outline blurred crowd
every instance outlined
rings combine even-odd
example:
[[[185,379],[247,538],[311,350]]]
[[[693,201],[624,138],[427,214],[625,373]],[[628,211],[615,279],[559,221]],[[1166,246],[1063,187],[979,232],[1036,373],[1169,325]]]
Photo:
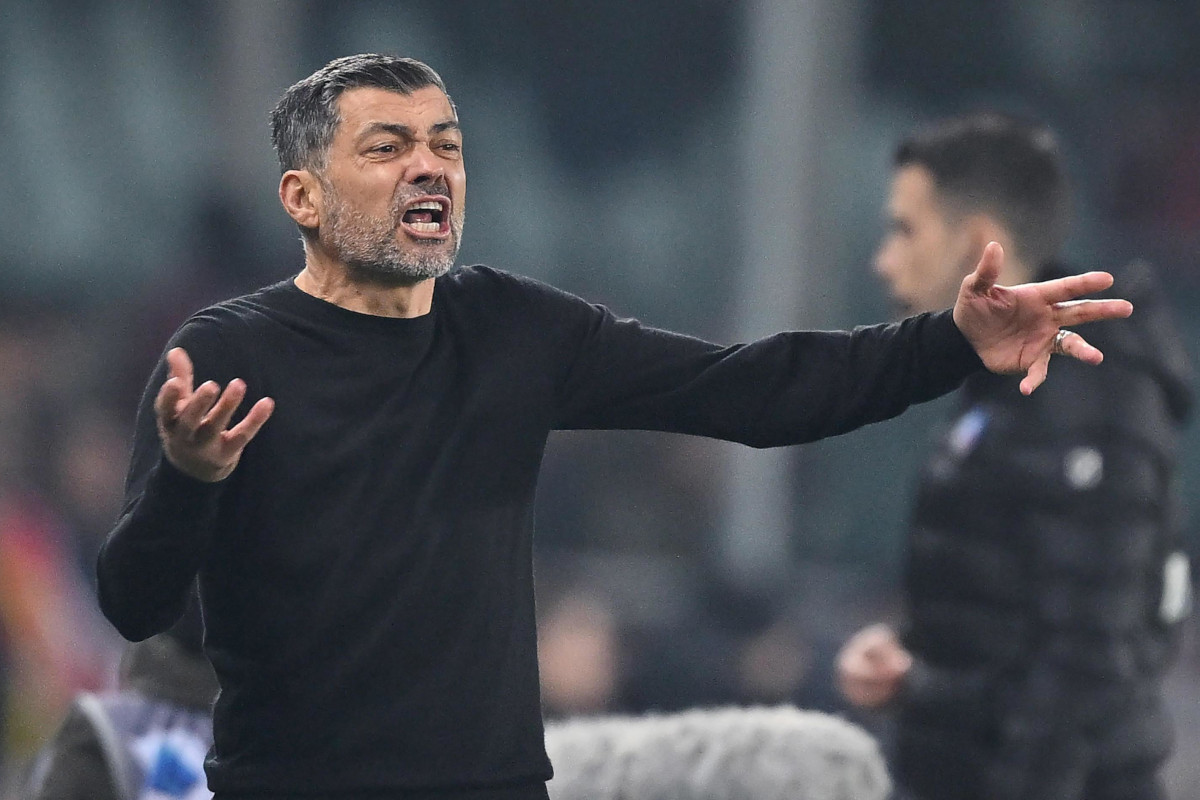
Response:
[[[144,372],[157,354],[161,309],[140,313],[136,301],[107,307],[73,306],[68,302],[5,309],[0,324],[0,588],[0,663],[3,669],[5,767],[20,763],[46,738],[76,691],[112,687],[124,643],[99,613],[95,598],[94,558],[119,510],[134,407]]]

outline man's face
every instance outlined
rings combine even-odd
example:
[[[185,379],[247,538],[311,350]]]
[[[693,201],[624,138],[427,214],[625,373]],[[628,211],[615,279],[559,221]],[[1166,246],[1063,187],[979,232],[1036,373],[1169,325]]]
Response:
[[[318,237],[321,245],[345,265],[352,275],[371,280],[406,284],[437,277],[452,268],[460,245],[465,216],[465,172],[462,156],[462,137],[454,111],[446,95],[435,87],[426,87],[407,95],[375,88],[358,88],[345,91],[339,99],[340,122],[330,147],[327,162],[319,177],[321,192]]]
[[[954,304],[962,279],[973,266],[968,249],[969,242],[962,225],[949,218],[940,203],[932,176],[926,168],[918,165],[900,167],[894,174],[887,208],[888,230],[875,257],[875,271],[887,284],[892,300],[907,314],[944,309]]]

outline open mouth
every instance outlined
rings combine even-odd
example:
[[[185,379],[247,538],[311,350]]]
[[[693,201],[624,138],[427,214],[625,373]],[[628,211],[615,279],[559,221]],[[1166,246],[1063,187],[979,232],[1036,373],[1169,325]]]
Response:
[[[449,199],[443,197],[419,198],[406,207],[401,218],[402,226],[410,235],[419,238],[432,238],[439,239],[447,237],[450,231]]]

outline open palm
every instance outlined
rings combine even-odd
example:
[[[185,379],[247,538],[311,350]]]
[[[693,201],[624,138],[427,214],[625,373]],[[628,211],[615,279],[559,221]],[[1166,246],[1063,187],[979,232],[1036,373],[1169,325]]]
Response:
[[[1003,262],[1003,250],[997,242],[987,245],[976,270],[963,280],[953,313],[954,321],[989,370],[999,373],[1026,373],[1019,387],[1024,394],[1029,394],[1045,380],[1056,334],[1066,327],[1095,321],[1128,317],[1132,312],[1132,304],[1124,300],[1079,300],[1080,296],[1100,291],[1112,285],[1113,277],[1107,272],[1090,272],[1043,282],[1006,287],[995,284]],[[1099,364],[1104,355],[1075,332],[1062,340],[1062,353],[1091,364]]]
[[[260,398],[240,422],[230,427],[236,410],[245,396],[246,386],[243,380],[233,379],[223,390],[214,382],[208,381],[193,389],[194,375],[192,362],[184,349],[175,347],[167,353],[168,377],[161,388],[155,402],[158,430],[164,453],[170,462],[183,472],[199,480],[210,482],[222,480],[234,471],[246,445],[257,433],[273,412],[275,402],[270,398]]]

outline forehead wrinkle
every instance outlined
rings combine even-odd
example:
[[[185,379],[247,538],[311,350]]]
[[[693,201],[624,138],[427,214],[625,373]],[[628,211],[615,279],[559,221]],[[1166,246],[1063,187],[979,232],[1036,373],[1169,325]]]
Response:
[[[368,121],[362,126],[360,132],[356,138],[361,139],[380,132],[389,133],[404,139],[414,139],[416,134],[415,129],[411,126],[400,123],[380,121]],[[428,130],[429,135],[434,135],[449,130],[460,131],[459,123],[455,120],[448,120],[432,124]]]
[[[390,133],[401,138],[410,139],[414,137],[414,129],[410,126],[398,123],[379,121],[371,121],[365,123],[361,128],[357,138],[361,139],[380,132]]]

